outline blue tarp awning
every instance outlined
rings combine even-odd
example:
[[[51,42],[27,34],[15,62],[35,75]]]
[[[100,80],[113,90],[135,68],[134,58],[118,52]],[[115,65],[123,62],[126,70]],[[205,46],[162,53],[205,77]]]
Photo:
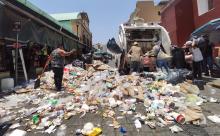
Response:
[[[212,20],[200,27],[194,31],[191,35],[194,36],[200,36],[205,34],[209,34],[214,31],[218,31],[220,27],[220,18],[218,18],[213,20]]]

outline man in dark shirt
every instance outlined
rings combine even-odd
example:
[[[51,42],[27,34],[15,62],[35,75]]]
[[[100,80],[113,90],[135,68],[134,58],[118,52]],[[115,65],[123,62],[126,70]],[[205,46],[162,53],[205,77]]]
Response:
[[[54,73],[54,80],[57,91],[61,91],[62,87],[63,72],[64,68],[64,62],[65,56],[69,56],[76,50],[73,50],[69,52],[64,51],[64,48],[62,44],[58,45],[57,49],[53,50],[50,56],[51,66]]]
[[[174,68],[181,69],[186,68],[186,64],[184,50],[181,48],[175,45],[174,44],[172,51],[172,65]]]
[[[213,47],[214,45],[213,44],[209,42],[207,46],[205,58],[206,69],[205,74],[208,76],[211,74],[212,77],[213,73]],[[209,73],[210,71],[210,74]]]
[[[203,58],[204,56],[203,65],[203,72],[205,72],[205,75],[208,76],[211,74],[212,76],[213,68],[213,44],[209,41],[209,37],[206,35],[205,35],[201,37],[198,44],[199,44],[199,47],[202,52]]]

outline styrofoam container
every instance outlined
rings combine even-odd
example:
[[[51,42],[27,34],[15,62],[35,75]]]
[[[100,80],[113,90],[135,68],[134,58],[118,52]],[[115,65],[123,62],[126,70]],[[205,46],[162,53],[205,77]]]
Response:
[[[5,79],[1,79],[1,89],[2,91],[6,91],[10,89],[14,88],[14,79],[12,78],[3,78]]]

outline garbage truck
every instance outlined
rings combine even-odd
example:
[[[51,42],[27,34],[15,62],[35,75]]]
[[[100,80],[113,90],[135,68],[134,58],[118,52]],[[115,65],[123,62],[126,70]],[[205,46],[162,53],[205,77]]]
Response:
[[[165,50],[168,55],[171,55],[171,41],[168,33],[165,28],[157,23],[135,23],[131,24],[127,23],[125,24],[121,24],[119,28],[119,39],[118,44],[119,48],[115,48],[115,44],[114,46],[109,46],[108,49],[114,52],[117,52],[116,59],[118,66],[119,70],[124,69],[129,69],[129,65],[130,61],[127,53],[131,47],[134,42],[138,42],[138,43],[141,47],[144,54],[145,54],[149,53],[152,49],[156,42],[161,41],[163,46]],[[149,65],[154,65],[152,64],[145,64],[142,60],[142,66],[145,67],[149,67]],[[120,51],[117,50],[120,49]],[[145,58],[141,59],[144,60],[144,59]]]

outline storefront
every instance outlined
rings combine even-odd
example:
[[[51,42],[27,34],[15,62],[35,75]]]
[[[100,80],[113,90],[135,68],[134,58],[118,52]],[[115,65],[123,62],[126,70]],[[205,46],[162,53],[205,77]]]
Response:
[[[16,40],[17,32],[13,30],[15,26],[15,22],[20,22],[21,26],[18,32],[18,41],[19,45],[22,45],[22,49],[24,57],[26,69],[28,74],[28,78],[36,77],[35,73],[39,73],[44,65],[47,59],[47,57],[54,48],[59,44],[64,44],[66,50],[69,51],[75,48],[76,49],[80,48],[81,44],[78,42],[78,38],[72,31],[67,29],[54,19],[46,13],[27,1],[13,0],[1,0],[0,9],[0,70],[0,78],[14,77],[14,67],[12,53],[13,48],[8,46],[16,44]],[[71,61],[71,57],[66,60]]]

